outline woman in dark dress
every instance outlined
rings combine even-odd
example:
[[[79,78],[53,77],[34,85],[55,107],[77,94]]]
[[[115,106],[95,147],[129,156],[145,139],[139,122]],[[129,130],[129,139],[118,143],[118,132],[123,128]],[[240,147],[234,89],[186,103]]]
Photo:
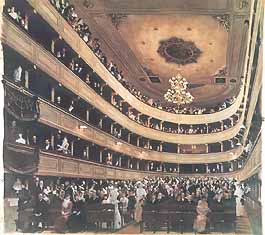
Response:
[[[72,210],[72,214],[69,219],[67,224],[70,232],[79,232],[85,230],[86,221],[85,204],[85,200],[81,192],[77,192],[77,193],[75,196],[75,197]]]

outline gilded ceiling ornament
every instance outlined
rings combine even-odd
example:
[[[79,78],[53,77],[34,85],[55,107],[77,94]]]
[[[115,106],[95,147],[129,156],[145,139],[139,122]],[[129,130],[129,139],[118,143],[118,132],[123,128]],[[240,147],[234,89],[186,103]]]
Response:
[[[218,21],[219,25],[223,26],[226,30],[227,31],[229,31],[231,27],[230,18],[231,17],[227,14],[223,14],[225,15],[218,15],[212,16]]]
[[[164,40],[160,41],[160,45],[157,51],[163,58],[165,58],[166,62],[173,63],[175,63],[179,65],[184,65],[193,63],[197,63],[197,59],[198,59],[202,52],[199,48],[197,48],[194,42],[189,41],[185,41],[182,39],[175,37],[173,37],[166,40]]]
[[[245,8],[249,8],[248,7],[249,4],[247,0],[240,0],[239,3],[239,8],[240,10]]]
[[[114,25],[116,29],[118,29],[121,22],[126,18],[127,18],[127,15],[118,13],[111,13],[113,14],[109,14],[109,16],[113,25]]]
[[[214,77],[225,77],[227,74],[227,67],[226,66],[222,68],[217,71],[214,75]]]

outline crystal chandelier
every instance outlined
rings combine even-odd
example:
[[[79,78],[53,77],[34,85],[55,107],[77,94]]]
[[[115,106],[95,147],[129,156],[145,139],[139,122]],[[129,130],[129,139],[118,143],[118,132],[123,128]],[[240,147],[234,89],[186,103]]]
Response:
[[[164,95],[165,100],[172,103],[179,105],[188,104],[192,102],[194,98],[189,91],[188,93],[187,91],[187,87],[188,83],[186,79],[187,78],[182,77],[182,75],[178,73],[176,76],[169,79],[170,86],[171,86]]]

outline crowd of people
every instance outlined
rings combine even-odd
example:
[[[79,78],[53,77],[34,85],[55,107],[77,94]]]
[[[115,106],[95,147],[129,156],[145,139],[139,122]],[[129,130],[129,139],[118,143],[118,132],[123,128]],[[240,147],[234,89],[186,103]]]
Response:
[[[127,81],[124,77],[123,71],[119,69],[117,65],[113,61],[108,59],[106,54],[102,51],[101,46],[101,41],[97,38],[93,38],[90,30],[88,24],[84,23],[83,19],[79,18],[75,10],[74,5],[70,4],[68,1],[50,0],[55,7],[58,11],[67,21],[78,34],[91,49],[101,62],[116,79],[127,89],[136,97],[143,102],[153,107],[169,112],[179,114],[185,114],[194,115],[207,114],[217,112],[222,110],[228,107],[234,103],[237,98],[234,96],[225,100],[222,104],[217,104],[214,108],[204,107],[206,108],[194,107],[186,107],[178,108],[174,106],[169,106],[161,105],[161,102],[158,100],[156,101],[146,95],[145,95],[134,86]],[[75,71],[80,69],[80,65],[77,63],[75,67],[73,62],[71,68]]]
[[[149,205],[161,205],[167,203],[174,205],[194,205],[197,209],[197,217],[194,223],[194,229],[200,232],[205,230],[207,215],[210,211],[211,205],[216,204],[223,205],[227,203],[233,203],[237,199],[237,207],[241,207],[237,210],[237,216],[241,216],[242,202],[245,194],[249,193],[249,187],[243,184],[239,184],[235,179],[208,177],[146,177],[140,181],[132,180],[89,180],[42,178],[35,177],[31,184],[27,181],[23,182],[19,179],[14,183],[13,188],[19,199],[19,210],[23,210],[29,205],[34,206],[32,224],[34,229],[41,230],[48,226],[49,209],[57,209],[61,210],[61,215],[55,220],[55,228],[57,232],[74,231],[82,231],[95,226],[89,223],[89,213],[87,214],[85,210],[90,206],[100,204],[113,204],[115,209],[114,224],[114,229],[118,229],[130,221],[142,222],[142,209]],[[202,219],[201,207],[207,208],[207,212]]]

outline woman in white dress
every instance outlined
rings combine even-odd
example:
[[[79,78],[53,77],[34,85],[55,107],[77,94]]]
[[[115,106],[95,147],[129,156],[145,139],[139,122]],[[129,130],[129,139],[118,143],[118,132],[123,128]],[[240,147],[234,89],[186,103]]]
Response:
[[[241,202],[242,198],[243,199],[244,192],[240,184],[238,183],[237,182],[235,193],[234,191],[234,196],[236,196],[236,216],[239,217],[244,215],[244,207],[242,203]]]
[[[139,223],[142,221],[142,213],[144,200],[147,194],[144,188],[143,189],[143,185],[142,182],[138,182],[138,187],[136,191],[136,198],[135,215],[135,220],[138,224]]]
[[[119,202],[117,198],[118,198],[118,189],[116,188],[111,187],[110,189],[109,202],[114,205],[114,229],[120,229],[121,227],[121,217],[118,206]]]

